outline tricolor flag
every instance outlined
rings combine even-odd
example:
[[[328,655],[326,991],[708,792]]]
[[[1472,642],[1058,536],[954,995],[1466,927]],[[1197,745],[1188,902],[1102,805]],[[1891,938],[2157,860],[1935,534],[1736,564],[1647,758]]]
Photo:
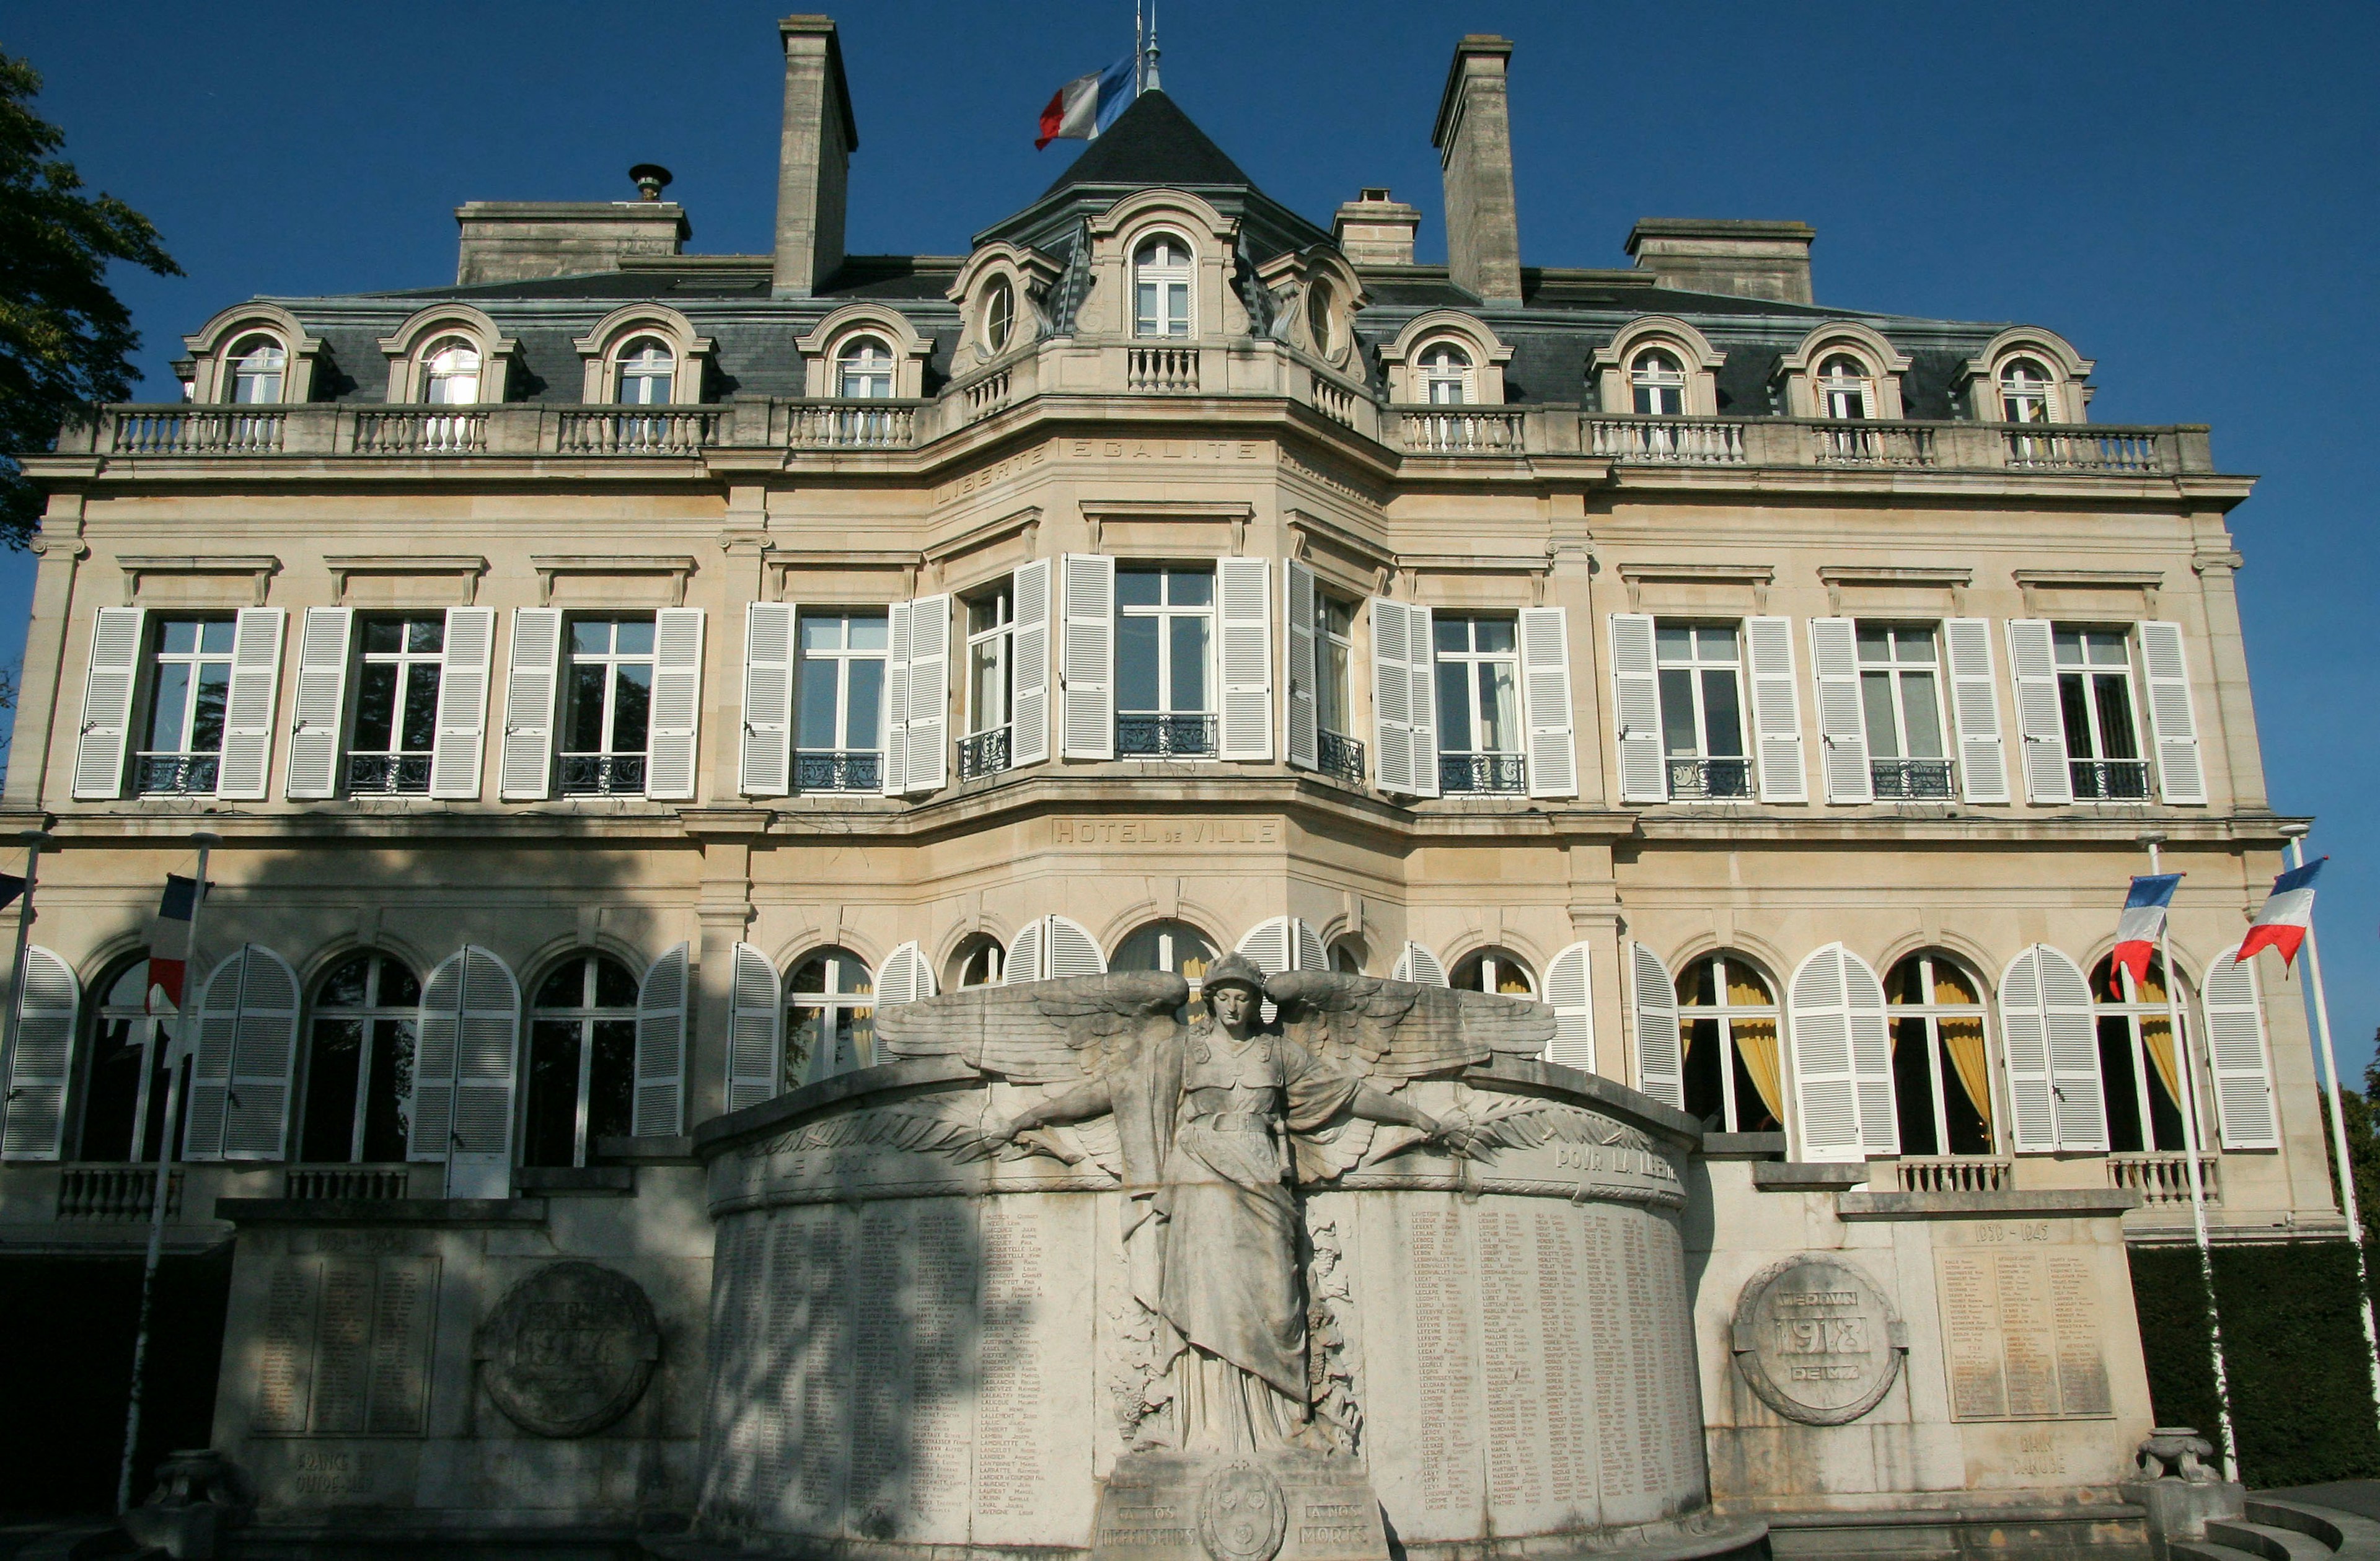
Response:
[[[2169,904],[2182,874],[2134,876],[2119,924],[2118,938],[2111,956],[2117,965],[2130,970],[2135,983],[2144,980],[2165,927]]]
[[[2279,874],[2264,906],[2258,912],[2234,960],[2242,962],[2268,946],[2280,952],[2287,967],[2293,960],[2309,929],[2314,895],[2313,882],[2326,857]]]
[[[177,1013],[184,996],[186,979],[186,961],[152,955],[149,962],[146,1006],[150,1014]],[[200,898],[200,887],[194,879],[169,874],[158,913],[158,920],[189,924]]]
[[[1057,139],[1092,139],[1110,127],[1135,96],[1134,60],[1128,57],[1104,69],[1075,79],[1057,91],[1040,114],[1037,151]]]
[[[17,900],[25,890],[28,881],[23,877],[11,875],[0,874],[0,909],[4,909]]]

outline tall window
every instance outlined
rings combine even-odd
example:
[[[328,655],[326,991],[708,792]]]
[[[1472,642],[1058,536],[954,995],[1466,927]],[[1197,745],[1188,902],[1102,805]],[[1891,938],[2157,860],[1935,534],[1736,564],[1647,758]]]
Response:
[[[2049,396],[2052,381],[2046,369],[2034,360],[2021,357],[2009,360],[2000,369],[1999,386],[2004,421],[2010,423],[2045,423],[2050,421]]]
[[[1871,382],[1864,364],[1850,354],[1835,354],[1822,361],[1817,386],[1820,416],[1835,419],[1868,419],[1874,416]]]
[[[1633,410],[1639,414],[1681,416],[1684,411],[1685,375],[1678,358],[1665,349],[1649,348],[1636,355],[1631,369]]]
[[[523,1120],[522,1165],[536,1167],[581,1167],[598,1139],[627,1135],[632,1131],[638,984],[627,968],[607,955],[589,954],[567,958],[539,984],[532,998],[529,1064]]]
[[[1116,650],[1118,754],[1139,756],[1202,756],[1215,753],[1216,738],[1211,696],[1214,590],[1213,570],[1162,567],[1119,567],[1115,574],[1119,618]]]
[[[1204,973],[1217,956],[1216,947],[1193,926],[1176,919],[1148,923],[1127,937],[1117,948],[1108,968],[1112,972],[1170,972],[1183,976],[1191,988],[1189,1005],[1193,1015],[1203,1011],[1201,995]]]
[[[428,791],[443,662],[443,615],[428,614],[363,619],[359,624],[361,647],[346,775],[350,792],[422,794]]]
[[[802,612],[799,635],[801,659],[795,787],[802,791],[877,791],[880,788],[883,728],[883,690],[889,641],[888,618],[882,611]]]
[[[1655,626],[1661,721],[1671,797],[1746,798],[1752,794],[1743,719],[1739,628],[1733,623],[1686,623],[1661,622]]]
[[[829,949],[809,956],[795,970],[788,984],[784,1088],[791,1089],[814,1081],[874,1064],[872,974],[858,957],[843,949]]]
[[[1517,793],[1524,789],[1522,736],[1517,693],[1517,656],[1514,620],[1502,617],[1472,617],[1448,614],[1434,619],[1440,787],[1443,792]]]
[[[667,405],[673,400],[675,357],[667,345],[656,337],[638,337],[622,347],[618,362],[617,400],[620,404],[642,405]]]
[[[986,292],[982,318],[982,332],[986,349],[994,355],[1003,351],[1009,344],[1014,319],[1014,294],[1011,284],[1003,278],[994,281]]]
[[[419,982],[404,963],[387,956],[370,952],[352,956],[334,967],[316,990],[308,1046],[305,1099],[298,1158],[311,1163],[400,1163],[407,1158],[417,1018],[420,997]]]
[[[632,618],[580,618],[571,621],[561,759],[561,791],[565,794],[641,794],[645,785],[654,652],[654,621],[650,617]]]
[[[1468,955],[1456,965],[1448,981],[1454,989],[1490,993],[1532,999],[1536,996],[1536,979],[1526,963],[1514,955],[1500,949],[1488,949]]]
[[[1344,740],[1354,731],[1355,717],[1353,705],[1354,622],[1357,607],[1351,601],[1318,594],[1318,661],[1317,720],[1321,732]]]
[[[1144,337],[1186,337],[1192,333],[1190,302],[1193,273],[1190,253],[1182,240],[1171,235],[1159,235],[1141,246],[1135,258],[1135,334]]]
[[[286,366],[286,351],[277,340],[264,335],[251,335],[237,343],[229,356],[231,369],[230,401],[239,404],[269,404],[282,401]]]
[[[211,794],[217,787],[236,630],[230,618],[165,617],[157,622],[143,745],[136,756],[136,789],[145,794]]]
[[[1002,981],[1005,965],[1005,951],[997,939],[987,934],[978,934],[965,940],[952,961],[953,978],[949,985],[953,989],[965,989],[999,985]]]
[[[2147,776],[2133,710],[2128,635],[2114,632],[2060,629],[2054,635],[2058,685],[2073,793],[2079,800],[2143,800],[2148,796]]]
[[[435,342],[422,357],[422,402],[441,405],[474,404],[480,400],[481,360],[477,348],[461,337],[446,337]]]
[[[1977,983],[1967,972],[1939,953],[1922,953],[1900,960],[1886,976],[1900,1141],[1904,1155],[1989,1155],[1994,1151],[1993,1111],[1986,1043],[1985,1015]]]
[[[893,395],[893,359],[890,349],[880,338],[860,335],[848,341],[842,347],[837,365],[837,395],[844,398],[887,399]]]
[[[1000,772],[1009,768],[1011,757],[1009,725],[1012,718],[1014,602],[1011,586],[1005,583],[967,601],[966,737],[959,747],[959,771],[962,780]]]
[[[166,1031],[147,1010],[148,955],[143,950],[114,974],[94,1016],[84,1085],[77,1157],[91,1162],[133,1162],[154,1159],[167,1136],[164,1114],[169,1082],[164,1062]],[[195,1009],[195,980],[188,1001]]]
[[[2099,1058],[2110,1148],[2116,1153],[2185,1150],[2180,1070],[2189,1064],[2184,1051],[2174,1044],[2163,962],[2153,955],[2144,979],[2136,982],[2129,971],[2104,958],[2092,971],[2091,985],[2096,1016]]]
[[[1880,798],[1947,800],[1952,796],[1952,767],[1947,756],[1936,633],[1931,626],[1896,626],[1859,623],[1856,639],[1864,717],[1875,794]]]
[[[1439,343],[1427,348],[1421,360],[1424,398],[1430,405],[1462,405],[1470,402],[1471,359],[1463,350],[1451,343]]]
[[[1683,1051],[1685,1109],[1712,1131],[1782,1132],[1784,1115],[1779,1019],[1773,988],[1760,973],[1734,955],[1706,956],[1689,965],[1676,982]]]

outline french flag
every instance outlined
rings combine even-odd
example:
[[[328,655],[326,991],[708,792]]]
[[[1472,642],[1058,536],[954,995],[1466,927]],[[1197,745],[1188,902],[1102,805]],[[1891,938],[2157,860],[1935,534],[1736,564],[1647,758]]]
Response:
[[[2118,939],[2111,955],[2114,964],[2130,970],[2136,984],[2144,980],[2165,926],[2171,900],[2182,875],[2179,874],[2134,876],[2118,926]]]
[[[1111,126],[1135,97],[1133,59],[1129,56],[1104,69],[1075,79],[1059,89],[1040,113],[1037,151],[1057,139],[1092,139]]]
[[[2276,878],[2269,897],[2259,911],[2241,943],[2235,962],[2245,962],[2265,948],[2273,948],[2281,953],[2286,967],[2291,963],[2310,927],[2314,896],[2313,882],[2326,856],[2283,873]]]

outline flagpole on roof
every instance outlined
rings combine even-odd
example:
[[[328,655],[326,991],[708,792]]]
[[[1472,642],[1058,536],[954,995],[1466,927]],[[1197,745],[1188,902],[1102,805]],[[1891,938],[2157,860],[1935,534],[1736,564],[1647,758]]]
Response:
[[[1142,0],[1135,0],[1135,39],[1134,51],[1134,78],[1135,97],[1141,89],[1146,67],[1143,53],[1146,37],[1144,26]]]

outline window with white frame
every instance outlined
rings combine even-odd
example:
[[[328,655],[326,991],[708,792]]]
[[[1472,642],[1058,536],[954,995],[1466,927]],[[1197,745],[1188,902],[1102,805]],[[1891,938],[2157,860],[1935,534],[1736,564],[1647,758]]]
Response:
[[[1005,964],[1004,950],[999,941],[988,934],[977,934],[965,940],[952,961],[950,988],[956,990],[1002,985]]]
[[[433,343],[421,357],[420,401],[432,405],[473,405],[480,400],[481,358],[477,347],[462,337],[443,337]]]
[[[143,794],[204,794],[215,792],[219,781],[236,635],[235,622],[229,617],[170,616],[155,622],[143,746],[135,755],[134,789]]]
[[[1471,387],[1473,366],[1469,354],[1452,342],[1439,342],[1425,349],[1420,361],[1424,402],[1436,405],[1465,405],[1472,400]]]
[[[1123,757],[1211,756],[1218,750],[1213,693],[1215,575],[1211,567],[1118,566],[1115,576],[1118,620],[1116,647],[1117,753]]]
[[[2053,386],[2051,376],[2042,364],[2032,358],[2015,357],[2001,365],[1998,379],[2004,421],[2010,423],[2044,423],[2051,421],[2050,397]]]
[[[655,620],[646,617],[577,617],[569,622],[560,757],[560,789],[564,794],[641,794],[645,791],[654,663]]]
[[[1631,366],[1633,412],[1648,415],[1683,415],[1686,379],[1679,358],[1667,349],[1655,347],[1638,352]]]
[[[800,612],[795,789],[806,792],[880,792],[884,735],[883,699],[889,643],[888,614],[881,609],[826,610]]]
[[[359,648],[346,768],[347,789],[358,793],[425,794],[428,791],[443,662],[445,620],[443,612],[366,617],[358,623]]]
[[[1875,417],[1872,381],[1865,365],[1857,357],[1845,352],[1828,356],[1821,363],[1816,387],[1820,416],[1831,419],[1862,420]]]
[[[538,983],[531,998],[529,1056],[522,1118],[521,1165],[532,1167],[583,1167],[599,1139],[629,1135],[633,1127],[638,982],[625,965],[604,954],[586,954],[568,957]]]
[[[2148,797],[2147,772],[2135,716],[2128,635],[2112,630],[2055,629],[2053,638],[2059,702],[2073,795],[2079,800],[2144,800]]]
[[[277,338],[258,334],[241,338],[228,355],[230,369],[228,401],[238,404],[271,404],[282,401],[287,365],[287,353]]]
[[[1513,793],[1524,790],[1523,734],[1518,696],[1518,657],[1515,621],[1511,617],[1439,614],[1434,620],[1439,781],[1441,792]]]
[[[1773,986],[1759,971],[1737,955],[1723,953],[1697,959],[1679,976],[1676,986],[1683,1060],[1684,1108],[1709,1131],[1735,1132],[1782,1132],[1784,1113],[1783,1064],[1779,1014]]]
[[[2106,957],[2093,970],[2090,982],[2096,1024],[2100,1072],[2111,1153],[2184,1151],[2187,1147],[2181,1107],[2185,1087],[2180,1072],[2188,1067],[2189,997],[2180,993],[2178,1004],[2183,1013],[2182,1046],[2176,1045],[2162,958],[2152,954],[2144,978],[2135,979],[2131,970]]]
[[[618,353],[615,401],[624,405],[663,405],[673,401],[676,357],[665,343],[656,337],[641,336],[627,342]]]
[[[1014,287],[1004,277],[993,281],[985,292],[981,325],[984,346],[989,353],[999,354],[1008,345],[1014,323],[1015,297]]]
[[[1003,583],[966,600],[967,626],[966,666],[966,736],[960,745],[959,767],[961,780],[1004,771],[1011,763],[1010,724],[1013,718],[1014,593],[1010,582]]]
[[[1527,963],[1508,950],[1493,948],[1470,953],[1456,965],[1448,981],[1453,989],[1488,993],[1534,999],[1537,990],[1536,979]]]
[[[1320,732],[1350,742],[1355,720],[1353,700],[1354,659],[1353,638],[1356,605],[1349,600],[1317,593],[1318,626],[1320,632],[1318,647],[1317,719]],[[1325,770],[1333,768],[1326,757]]]
[[[1926,950],[1896,962],[1885,979],[1900,1151],[1908,1156],[1988,1156],[1995,1152],[1995,1134],[1985,1014],[1977,978],[1945,954]]]
[[[1873,790],[1876,798],[1945,800],[1953,796],[1952,766],[1947,753],[1938,647],[1934,626],[1882,624],[1861,621],[1855,628],[1864,725],[1868,746]]]
[[[880,338],[863,334],[845,341],[837,357],[836,396],[852,399],[889,399],[894,394],[894,359],[889,347]]]
[[[1168,972],[1181,975],[1191,988],[1189,1006],[1193,1018],[1202,1011],[1201,990],[1205,971],[1217,956],[1216,946],[1194,926],[1179,920],[1163,920],[1146,925],[1125,938],[1118,946],[1109,965],[1111,972]]]
[[[303,1110],[297,1157],[310,1163],[393,1163],[407,1159],[417,1023],[421,995],[418,978],[403,962],[375,951],[347,956],[324,974],[316,990],[309,1029]]]
[[[1192,258],[1185,243],[1174,235],[1161,234],[1144,242],[1134,259],[1135,334],[1143,337],[1186,337],[1191,334]]]
[[[1741,634],[1736,623],[1705,623],[1661,621],[1656,623],[1655,640],[1663,745],[1671,798],[1750,798],[1752,787],[1744,729]]]
[[[138,951],[102,987],[104,995],[91,1019],[82,1080],[79,1130],[73,1157],[89,1163],[121,1163],[154,1160],[169,1136],[164,1114],[169,1087],[165,1025],[150,1012],[148,951]],[[187,1093],[181,1107],[187,1113]]]
[[[873,974],[865,962],[847,950],[833,947],[807,956],[788,978],[784,1088],[789,1090],[808,1083],[872,1065],[875,1059],[873,1023]]]

